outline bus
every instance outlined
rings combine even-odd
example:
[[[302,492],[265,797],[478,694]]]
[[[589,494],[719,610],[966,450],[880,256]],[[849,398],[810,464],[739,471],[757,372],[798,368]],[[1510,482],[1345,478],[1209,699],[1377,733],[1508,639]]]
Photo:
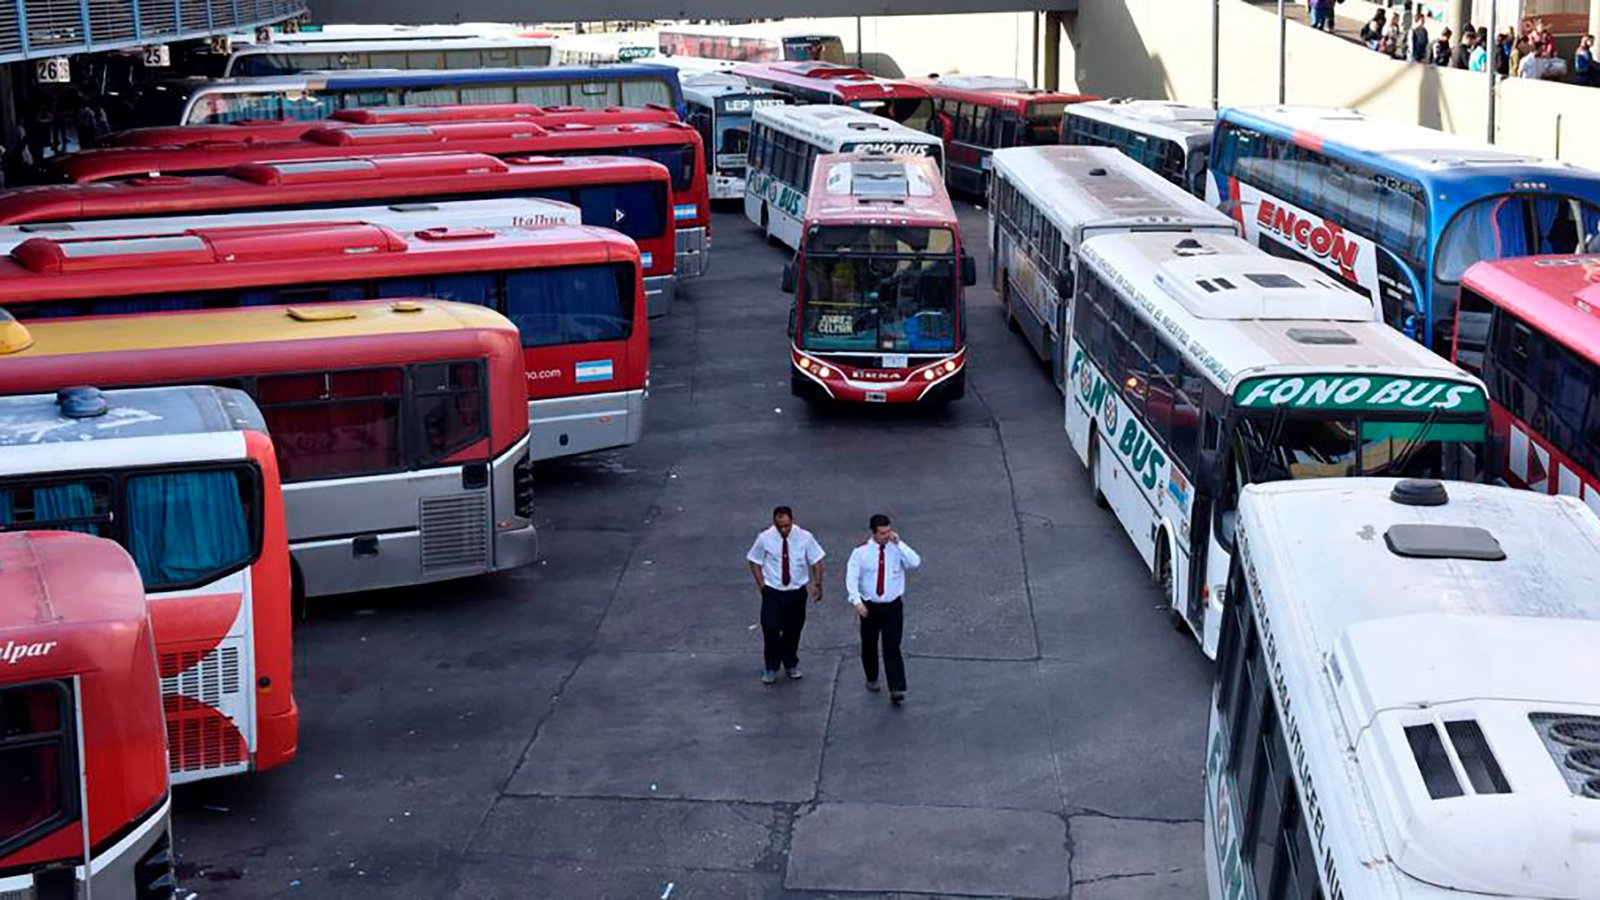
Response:
[[[1251,486],[1244,493],[1205,744],[1203,852],[1210,900],[1247,897],[1320,898],[1589,897],[1597,884],[1600,779],[1589,762],[1600,754],[1600,698],[1593,646],[1600,637],[1600,606],[1593,574],[1600,565],[1600,522],[1578,502],[1490,486],[1371,478]]]
[[[527,38],[505,37],[483,38],[458,37],[429,40],[392,41],[383,39],[309,42],[281,41],[235,46],[220,71],[222,78],[291,75],[307,72],[332,72],[342,70],[465,70],[520,67],[542,67],[551,65],[555,40],[548,38]]]
[[[744,197],[748,150],[754,111],[761,108],[785,105],[790,101],[787,96],[763,89],[750,87],[744,79],[730,74],[707,72],[682,75],[682,85],[689,114],[685,121],[700,133],[704,152],[711,200],[740,200]]]
[[[667,315],[676,293],[676,236],[670,173],[658,163],[631,157],[490,156],[476,153],[422,153],[339,157],[322,160],[242,163],[222,174],[124,178],[90,184],[41,186],[0,193],[0,253],[31,236],[79,233],[104,234],[269,222],[368,221],[402,229],[449,225],[512,227],[583,223],[616,230],[639,244],[650,316]]]
[[[1055,144],[1059,141],[1062,117],[1069,105],[1097,99],[1092,96],[1018,87],[1013,80],[981,76],[949,76],[940,78],[916,81],[931,94],[934,114],[929,127],[945,141],[945,178],[952,189],[981,195],[986,192],[992,152],[998,148]]]
[[[976,283],[975,261],[963,251],[957,215],[932,159],[869,153],[822,154],[817,160],[806,207],[803,234],[794,261],[785,270],[783,290],[794,295],[790,316],[792,394],[804,399],[884,403],[945,402],[964,396],[966,357],[963,288]]]
[[[0,896],[16,898],[83,897],[169,898],[176,896],[170,830],[171,809],[165,728],[156,654],[141,576],[130,556],[110,540],[62,531],[0,531],[0,709],[6,710],[0,740],[0,795],[6,799],[7,816],[0,823]]]
[[[927,131],[933,115],[932,101],[926,87],[907,81],[878,78],[860,69],[826,62],[795,62],[791,63],[741,63],[731,71],[746,79],[751,85],[789,95],[799,104],[835,104],[862,110],[884,117],[917,131]]]
[[[0,397],[0,531],[73,531],[117,541],[131,556],[143,582],[157,654],[171,782],[175,784],[274,768],[290,761],[297,752],[298,712],[294,697],[291,634],[291,580],[280,483],[272,441],[259,411],[243,392],[209,385],[101,392],[91,387],[68,388],[47,394]]]
[[[1249,239],[1270,252],[1305,259],[1381,303],[1386,322],[1448,357],[1461,274],[1480,259],[1583,252],[1600,230],[1600,175],[1571,165],[1512,153],[1438,131],[1368,117],[1355,111],[1299,107],[1221,110],[1211,150],[1207,200],[1215,205],[1227,203]]]
[[[1149,568],[1175,620],[1193,634],[1207,657],[1215,655],[1240,490],[1251,483],[1360,475],[1476,479],[1482,475],[1489,420],[1486,392],[1481,381],[1381,323],[1373,303],[1307,263],[1270,256],[1234,235],[1130,232],[1089,237],[1078,250],[1078,278],[1067,356],[1070,362],[1064,424],[1071,447],[1088,471],[1095,501],[1111,510]]]
[[[241,164],[278,160],[307,163],[360,155],[382,155],[439,152],[483,153],[498,157],[538,155],[621,155],[638,157],[665,165],[672,178],[675,257],[673,272],[679,279],[703,276],[709,263],[710,205],[700,137],[692,127],[680,122],[595,124],[571,122],[549,128],[523,121],[414,124],[396,120],[392,125],[319,125],[297,140],[261,143],[243,142],[220,145],[206,140],[189,146],[90,150],[65,156],[55,167],[60,180],[73,183],[158,175],[183,175],[225,172]]]
[[[845,63],[846,57],[841,38],[836,34],[805,30],[802,26],[779,22],[735,25],[711,25],[677,24],[660,29],[657,35],[659,53],[669,57],[693,57],[741,62],[816,61]]]
[[[655,62],[658,52],[655,36],[648,32],[615,32],[563,35],[556,49],[562,65],[598,65],[643,61]]]
[[[1005,148],[994,152],[988,201],[990,276],[1009,326],[1022,334],[1041,361],[1047,364],[1058,390],[1067,391],[1065,338],[1070,332],[1078,248],[1092,235],[1128,231],[1194,232],[1238,234],[1232,219],[1170,185],[1116,151],[1107,148],[1050,146]]]
[[[213,383],[242,389],[255,401],[273,438],[282,483],[296,598],[306,598],[435,582],[516,568],[537,559],[537,533],[533,523],[527,379],[518,329],[501,314],[481,306],[430,300],[401,299],[289,307],[270,306],[106,318],[44,319],[26,323],[32,346],[0,357],[5,393],[28,393],[80,382],[110,387]]]
[[[1208,107],[1197,107],[1166,101],[1114,98],[1076,104],[1066,110],[1061,123],[1060,143],[1069,145],[1111,147],[1121,151],[1142,165],[1197,197],[1205,198],[1209,148],[1215,127],[1216,112]]]
[[[769,240],[775,239],[792,248],[799,247],[802,221],[817,157],[822,154],[864,152],[930,157],[942,169],[942,142],[935,136],[908,128],[849,106],[770,106],[754,111],[743,206],[747,219],[760,227]]]
[[[1454,349],[1456,363],[1482,377],[1490,392],[1494,439],[1501,477],[1511,485],[1537,492],[1575,496],[1600,513],[1600,325],[1593,312],[1600,304],[1594,284],[1600,277],[1600,256],[1549,256],[1482,262],[1467,269],[1462,278],[1459,322]]]
[[[217,228],[126,236],[29,239],[0,259],[0,307],[22,321],[73,316],[97,317],[280,305],[310,307],[327,302],[426,296],[489,307],[510,319],[521,333],[535,461],[629,445],[640,439],[648,371],[648,326],[636,245],[613,231],[584,226],[551,226],[538,229],[432,228],[408,234],[360,222],[321,223]]]
[[[669,106],[683,116],[684,110],[676,69],[659,65],[630,63],[602,66],[552,66],[541,68],[499,68],[399,71],[375,70],[219,79],[194,77],[166,80],[150,86],[133,109],[140,115],[134,125],[151,126],[218,124],[245,119],[324,119],[340,109],[390,106],[524,103],[542,106],[580,106],[590,108],[655,104]]]

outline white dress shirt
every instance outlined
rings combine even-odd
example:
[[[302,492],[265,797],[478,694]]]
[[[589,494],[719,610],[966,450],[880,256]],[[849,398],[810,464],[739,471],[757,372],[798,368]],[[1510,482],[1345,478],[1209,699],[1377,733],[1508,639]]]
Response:
[[[777,590],[793,590],[809,585],[810,568],[825,557],[825,553],[809,531],[794,524],[788,536],[788,545],[790,560],[790,582],[786,587],[782,579],[782,557],[784,537],[775,526],[770,526],[757,536],[747,556],[748,561],[761,566],[764,585]]]
[[[892,602],[904,594],[906,571],[920,567],[921,556],[903,540],[882,545],[885,564],[884,590],[881,595],[877,590],[879,554],[879,545],[872,539],[853,550],[847,565],[847,598],[851,604],[866,602]]]

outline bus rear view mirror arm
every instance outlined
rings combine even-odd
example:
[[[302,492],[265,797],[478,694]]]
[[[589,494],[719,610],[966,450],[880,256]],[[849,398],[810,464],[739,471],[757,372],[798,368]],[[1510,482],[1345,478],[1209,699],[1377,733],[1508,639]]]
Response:
[[[962,284],[966,287],[971,287],[977,285],[977,274],[975,260],[971,255],[962,255],[960,260]]]
[[[783,270],[781,282],[781,291],[786,294],[794,294],[796,289],[796,275],[794,262],[787,263]]]

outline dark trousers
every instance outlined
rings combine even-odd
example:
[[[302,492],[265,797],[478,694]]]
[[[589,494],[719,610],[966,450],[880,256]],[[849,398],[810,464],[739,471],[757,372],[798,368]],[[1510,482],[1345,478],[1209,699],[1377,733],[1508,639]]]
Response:
[[[900,647],[903,630],[903,600],[899,598],[889,603],[865,603],[867,615],[859,620],[862,665],[868,682],[877,682],[879,669],[878,646],[881,637],[884,664],[889,690],[893,692],[904,692],[906,688],[905,667]]]
[[[766,671],[776,671],[781,665],[791,669],[798,668],[797,652],[806,617],[806,591],[804,587],[788,590],[762,587],[761,627],[763,632],[765,667]]]

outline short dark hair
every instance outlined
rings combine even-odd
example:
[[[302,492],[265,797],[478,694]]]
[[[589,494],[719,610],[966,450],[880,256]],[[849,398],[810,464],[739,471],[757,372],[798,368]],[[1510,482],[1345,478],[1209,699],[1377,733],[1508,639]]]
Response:
[[[791,508],[786,505],[780,505],[773,508],[772,517],[775,519],[781,516],[785,516],[793,520],[793,513]]]
[[[890,517],[885,514],[879,513],[871,516],[869,522],[869,528],[874,531],[879,528],[884,527],[889,527],[891,523]]]

